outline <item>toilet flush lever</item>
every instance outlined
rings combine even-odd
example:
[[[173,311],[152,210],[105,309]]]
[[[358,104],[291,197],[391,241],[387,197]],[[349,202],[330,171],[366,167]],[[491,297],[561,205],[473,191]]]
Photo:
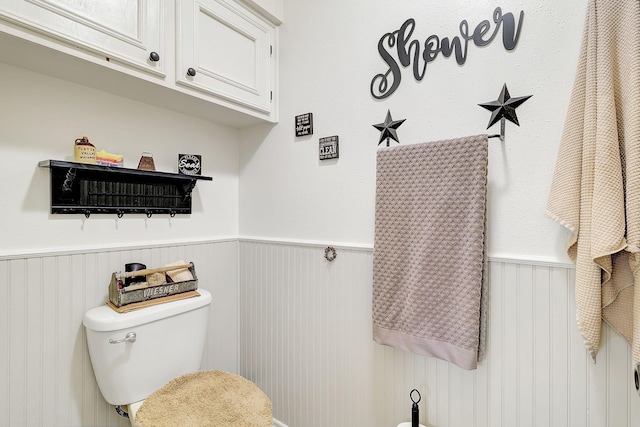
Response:
[[[134,332],[131,332],[127,333],[124,339],[117,340],[109,339],[109,343],[112,344],[117,344],[126,342],[130,342],[132,343],[136,341],[136,333]]]

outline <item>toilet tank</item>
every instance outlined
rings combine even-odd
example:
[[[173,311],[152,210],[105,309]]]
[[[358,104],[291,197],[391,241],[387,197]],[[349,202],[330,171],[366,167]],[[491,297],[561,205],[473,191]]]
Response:
[[[212,298],[208,291],[199,288],[200,296],[156,305],[122,314],[117,312],[105,305],[91,309],[85,313],[83,321],[86,331],[88,348],[96,380],[102,394],[107,402],[114,405],[130,404],[144,399],[171,380],[186,373],[197,371],[200,367],[207,335],[209,308]],[[123,340],[131,333],[135,333],[135,341],[131,340],[115,343],[109,342]]]

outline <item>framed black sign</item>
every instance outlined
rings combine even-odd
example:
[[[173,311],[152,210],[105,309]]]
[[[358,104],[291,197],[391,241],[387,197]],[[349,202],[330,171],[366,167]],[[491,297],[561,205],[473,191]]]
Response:
[[[201,175],[202,170],[201,155],[189,154],[178,154],[178,171],[180,174],[191,175]]]
[[[319,160],[325,160],[339,158],[339,136],[329,136],[331,137],[319,138]]]
[[[305,114],[299,115],[295,117],[295,127],[296,137],[304,136],[313,134],[313,113],[307,113]]]

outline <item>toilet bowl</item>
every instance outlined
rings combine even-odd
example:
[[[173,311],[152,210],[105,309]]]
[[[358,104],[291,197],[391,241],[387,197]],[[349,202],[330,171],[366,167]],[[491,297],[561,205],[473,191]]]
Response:
[[[129,418],[134,426],[137,415],[146,412],[148,416],[153,417],[153,410],[145,409],[145,405],[151,407],[159,392],[177,380],[194,387],[200,387],[205,390],[203,399],[207,399],[207,406],[215,406],[218,399],[228,398],[221,386],[222,381],[211,381],[213,374],[196,376],[200,367],[207,335],[209,307],[213,298],[207,290],[199,289],[199,296],[156,305],[126,313],[119,313],[105,305],[93,308],[86,312],[83,319],[91,362],[98,386],[105,400],[116,407],[128,407]],[[271,402],[250,380],[246,390],[266,399],[260,409],[264,410],[264,405],[268,406],[269,427],[271,422]],[[195,410],[185,402],[174,410],[175,414],[192,414]],[[212,370],[221,374],[214,375],[221,378],[236,377],[232,374]],[[228,408],[231,413],[235,408]],[[149,405],[144,404],[148,398]]]

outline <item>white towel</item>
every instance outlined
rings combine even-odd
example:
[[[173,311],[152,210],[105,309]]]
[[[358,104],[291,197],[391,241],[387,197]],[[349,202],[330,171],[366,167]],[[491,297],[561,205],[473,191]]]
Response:
[[[567,247],[568,254],[576,264],[576,300],[577,322],[587,348],[594,360],[600,347],[601,321],[602,317],[631,344],[633,366],[640,362],[640,292],[634,292],[634,284],[640,283],[640,153],[640,5],[638,1],[616,0],[590,0],[578,68],[561,142],[547,206],[547,213],[572,231]]]

